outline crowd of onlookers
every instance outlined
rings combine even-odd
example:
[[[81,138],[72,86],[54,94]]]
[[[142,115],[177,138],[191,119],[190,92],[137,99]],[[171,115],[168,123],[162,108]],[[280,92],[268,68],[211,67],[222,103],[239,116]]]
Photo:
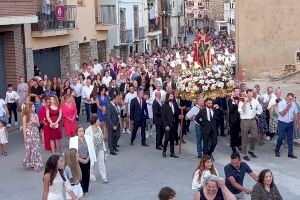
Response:
[[[191,57],[192,47],[187,44],[170,49],[159,49],[154,53],[135,54],[125,60],[111,57],[105,64],[98,63],[96,59],[89,64],[84,63],[78,73],[66,74],[63,78],[42,76],[37,72],[34,78],[26,82],[22,76],[16,88],[12,85],[8,85],[5,98],[0,99],[0,141],[2,155],[7,156],[8,131],[11,126],[19,124],[24,137],[25,150],[23,163],[25,167],[40,171],[43,166],[42,157],[40,151],[40,142],[46,151],[63,154],[63,156],[52,155],[45,164],[43,199],[63,199],[66,192],[66,199],[79,199],[88,194],[89,182],[96,179],[95,172],[99,170],[103,183],[107,183],[105,163],[108,153],[114,157],[120,152],[118,141],[122,134],[131,134],[130,145],[135,145],[136,136],[139,128],[141,135],[141,144],[144,148],[149,146],[147,142],[148,137],[155,134],[155,147],[163,157],[167,157],[167,148],[170,147],[170,157],[177,158],[173,146],[185,143],[184,136],[190,132],[190,122],[194,120],[197,149],[197,156],[201,159],[194,176],[192,188],[199,190],[195,195],[195,199],[245,199],[245,194],[251,194],[252,199],[282,199],[273,181],[272,171],[268,170],[263,170],[258,177],[242,159],[248,161],[252,158],[258,158],[254,151],[257,142],[262,145],[269,140],[275,142],[275,156],[280,157],[280,147],[285,140],[288,147],[288,157],[296,159],[293,150],[293,135],[299,137],[300,120],[299,115],[299,105],[294,94],[288,93],[284,99],[279,88],[268,87],[267,92],[263,93],[258,85],[251,89],[246,87],[244,83],[237,85],[233,90],[232,95],[215,99],[202,99],[201,94],[195,103],[181,95],[177,88],[179,75],[178,70],[172,63],[180,56],[189,65],[193,64],[186,60],[187,56]],[[217,143],[217,136],[230,135],[230,143],[233,153],[231,157],[231,163],[224,167],[225,181],[221,178],[213,164],[213,153]],[[235,65],[234,44],[231,39],[224,36],[214,37],[213,62],[231,67]],[[170,188],[163,188],[158,195],[161,200],[167,200],[175,199],[176,193]],[[245,188],[242,183],[246,172],[257,182],[252,191]],[[83,119],[91,125],[86,129],[78,123],[79,119]],[[63,147],[63,138],[69,144],[66,151]],[[18,122],[18,114],[21,114],[21,122]],[[11,118],[14,114],[14,124]]]

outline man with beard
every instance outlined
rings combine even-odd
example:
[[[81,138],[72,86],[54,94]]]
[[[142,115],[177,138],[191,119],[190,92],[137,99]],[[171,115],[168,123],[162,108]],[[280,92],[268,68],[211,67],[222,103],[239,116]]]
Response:
[[[202,108],[199,112],[195,117],[195,121],[199,124],[200,124],[203,132],[203,154],[206,155],[212,155],[217,144],[217,131],[216,126],[217,128],[216,115],[214,109],[213,111],[214,106],[213,105],[213,101],[211,98],[207,98],[205,102],[205,108]],[[216,109],[218,109],[218,106],[215,106]]]

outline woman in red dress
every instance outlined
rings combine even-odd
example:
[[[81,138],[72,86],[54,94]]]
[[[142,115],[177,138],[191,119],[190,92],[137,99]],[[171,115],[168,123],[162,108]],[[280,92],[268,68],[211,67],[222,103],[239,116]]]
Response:
[[[75,134],[75,130],[77,126],[77,120],[76,122],[77,112],[76,105],[71,95],[67,95],[64,97],[65,101],[61,106],[61,108],[63,115],[63,122],[66,136],[69,137],[73,137]]]
[[[61,129],[62,125],[61,121],[62,117],[62,112],[59,106],[58,99],[56,96],[51,96],[50,99],[50,104],[48,108],[46,110],[46,118],[49,124],[49,134],[51,150],[54,153],[59,150],[61,153],[62,151],[62,133]]]
[[[50,100],[47,96],[45,99],[45,103],[41,109],[40,110],[38,114],[39,121],[41,122],[41,126],[42,130],[41,134],[43,134],[44,142],[44,146],[45,150],[49,151],[51,150],[50,141],[50,136],[49,138],[50,132],[50,126],[46,118],[46,111],[50,104]]]

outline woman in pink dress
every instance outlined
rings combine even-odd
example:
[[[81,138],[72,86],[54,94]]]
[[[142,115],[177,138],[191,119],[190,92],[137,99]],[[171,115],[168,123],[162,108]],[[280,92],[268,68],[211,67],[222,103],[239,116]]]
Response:
[[[61,153],[62,151],[62,133],[61,129],[62,125],[61,121],[62,117],[62,112],[59,106],[58,99],[56,96],[51,96],[50,99],[50,105],[46,110],[46,117],[50,127],[49,128],[49,134],[51,150],[54,153],[59,150]]]
[[[69,137],[73,137],[75,134],[75,130],[77,126],[77,120],[76,122],[77,113],[76,104],[75,104],[71,95],[67,95],[63,98],[65,98],[65,102],[61,105],[61,109],[63,114],[63,122],[66,136]]]

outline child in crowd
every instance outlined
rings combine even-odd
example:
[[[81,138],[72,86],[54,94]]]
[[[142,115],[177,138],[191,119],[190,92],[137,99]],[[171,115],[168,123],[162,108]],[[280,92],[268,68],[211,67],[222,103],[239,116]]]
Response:
[[[163,187],[159,192],[158,196],[159,200],[176,200],[176,193],[172,188],[168,187]]]
[[[0,139],[1,153],[3,156],[7,156],[7,148],[6,146],[8,142],[7,137],[6,122],[2,120],[0,120]]]
[[[152,136],[152,132],[153,120],[153,111],[152,106],[153,102],[150,97],[150,94],[147,90],[144,94],[144,99],[146,100],[147,106],[148,111],[149,119],[147,119],[146,126],[146,137]]]
[[[37,115],[38,114],[40,110],[43,105],[43,104],[39,96],[36,96],[35,99],[35,105],[34,103],[35,107],[35,111]]]
[[[7,118],[8,110],[5,102],[4,99],[0,98],[0,120],[3,120],[1,121],[7,122]]]
[[[17,113],[17,103],[19,98],[20,98],[16,91],[14,91],[12,84],[9,84],[7,89],[5,101],[7,105],[9,116],[8,125],[6,126],[11,127],[12,112],[14,114],[15,124],[16,125],[18,125],[17,120],[18,120]]]

